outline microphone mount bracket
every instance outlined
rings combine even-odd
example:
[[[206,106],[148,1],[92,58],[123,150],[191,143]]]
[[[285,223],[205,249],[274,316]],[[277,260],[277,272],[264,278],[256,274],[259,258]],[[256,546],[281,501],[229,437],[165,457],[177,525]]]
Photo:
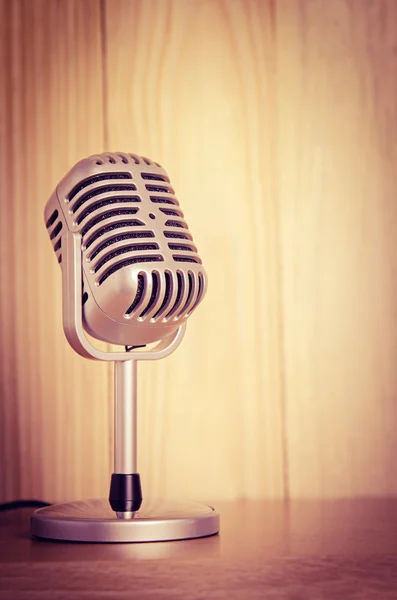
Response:
[[[132,349],[119,352],[104,352],[96,348],[86,336],[83,325],[82,308],[82,259],[81,234],[66,232],[62,237],[63,326],[66,337],[72,348],[83,357],[95,360],[114,361],[114,472],[112,476],[109,497],[110,505],[120,519],[132,518],[134,513],[140,508],[142,501],[140,478],[137,468],[137,360],[155,360],[168,356],[178,347],[185,333],[186,323],[179,327],[176,332],[161,341],[153,348],[144,351],[136,349]]]
[[[63,326],[66,337],[72,348],[83,357],[95,360],[110,361],[157,360],[170,355],[180,344],[184,336],[186,328],[186,323],[180,326],[175,333],[161,341],[153,348],[144,351],[136,350],[113,352],[104,352],[96,348],[88,339],[84,331],[82,315],[82,263],[81,234],[69,232],[62,234],[62,275],[63,297],[62,309],[63,313]]]

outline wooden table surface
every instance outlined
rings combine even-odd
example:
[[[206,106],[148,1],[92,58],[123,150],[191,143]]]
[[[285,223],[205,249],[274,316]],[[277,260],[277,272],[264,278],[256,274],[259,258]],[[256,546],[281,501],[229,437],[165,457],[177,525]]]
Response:
[[[177,600],[220,598],[305,600],[375,598],[384,600],[397,597],[397,499],[359,499],[353,500],[281,502],[243,501],[215,505],[221,511],[221,532],[219,536],[197,540],[149,544],[79,544],[48,542],[29,539],[29,510],[17,510],[0,514],[0,600],[23,599],[110,599],[149,598]]]

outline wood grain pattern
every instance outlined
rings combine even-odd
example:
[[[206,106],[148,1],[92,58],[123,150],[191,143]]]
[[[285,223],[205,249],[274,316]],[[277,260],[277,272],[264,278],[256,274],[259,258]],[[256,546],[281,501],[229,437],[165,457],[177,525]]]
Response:
[[[184,346],[166,361],[141,366],[141,471],[154,494],[168,492],[231,498],[241,495],[283,497],[282,394],[280,347],[273,344],[280,339],[280,309],[277,226],[278,214],[272,187],[270,147],[273,101],[270,42],[271,30],[267,4],[208,2],[109,1],[106,6],[107,42],[107,114],[109,146],[120,150],[129,146],[166,166],[207,269],[210,285],[206,300],[189,322]]]
[[[103,148],[103,131],[102,74],[99,1],[94,0],[28,1],[1,1],[1,102],[0,224],[1,312],[1,396],[0,471],[2,475],[0,493],[2,499],[37,496],[54,499],[106,493],[109,473],[108,386],[107,370],[101,365],[81,360],[67,344],[62,329],[61,306],[61,273],[52,253],[43,222],[43,207],[57,182],[78,159]]]
[[[0,121],[1,125],[0,200],[0,320],[1,326],[0,499],[35,495],[57,500],[106,495],[111,462],[111,370],[73,355],[62,334],[60,272],[51,252],[42,221],[42,207],[58,180],[82,156],[105,149],[132,151],[158,159],[169,172],[209,275],[209,295],[189,323],[186,339],[179,350],[166,360],[139,366],[140,469],[147,495],[185,495],[199,499],[314,497],[397,494],[397,481],[393,474],[395,450],[397,330],[395,324],[397,254],[393,248],[397,223],[396,184],[397,86],[397,4],[390,0],[317,0],[12,0],[0,0]]]
[[[395,194],[396,176],[396,80],[397,6],[395,2],[379,1],[365,3],[339,0],[335,2],[301,2],[297,13],[295,3],[278,2],[276,24],[278,35],[277,84],[277,124],[278,202],[282,210],[280,260],[282,271],[284,338],[284,369],[286,400],[286,424],[291,496],[336,496],[390,494],[397,493],[397,481],[393,471],[397,437],[390,427],[397,417],[395,367],[397,356],[397,330],[395,326],[397,254],[394,247],[397,213]]]
[[[107,117],[110,146],[121,149],[130,143],[144,154],[155,155],[167,166],[209,271],[209,294],[202,308],[192,320],[184,347],[166,363],[158,365],[154,386],[151,382],[152,365],[145,366],[143,385],[144,411],[143,467],[158,484],[165,468],[158,458],[165,453],[170,467],[166,477],[175,488],[182,469],[184,488],[196,489],[195,473],[214,496],[320,496],[395,493],[397,482],[390,474],[397,439],[388,426],[395,418],[395,352],[397,339],[394,324],[396,258],[392,245],[397,209],[393,195],[396,119],[395,2],[374,1],[365,11],[361,2],[343,1],[138,2],[107,0]],[[201,437],[198,423],[204,428],[205,443],[198,453],[193,440]],[[166,380],[172,399],[165,410],[162,388]],[[191,357],[200,357],[200,369]]]
[[[216,504],[222,515],[222,535],[201,539],[151,544],[77,544],[33,540],[28,537],[29,520],[26,510],[0,515],[0,600],[39,600],[56,599],[97,600],[143,598],[152,598],[199,600],[206,598],[260,600],[264,599],[333,600],[338,597],[347,600],[387,600],[396,598],[397,572],[396,500],[378,499],[356,499],[333,501],[242,501]]]

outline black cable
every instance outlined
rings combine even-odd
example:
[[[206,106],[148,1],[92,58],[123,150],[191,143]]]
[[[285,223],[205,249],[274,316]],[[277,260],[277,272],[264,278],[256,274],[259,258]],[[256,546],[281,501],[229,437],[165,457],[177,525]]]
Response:
[[[0,504],[0,512],[10,510],[22,508],[38,508],[50,506],[52,504],[43,501],[32,499],[26,499],[24,500],[17,500]]]
[[[128,352],[137,348],[143,348],[147,345],[128,346],[126,344],[125,349],[125,351]]]

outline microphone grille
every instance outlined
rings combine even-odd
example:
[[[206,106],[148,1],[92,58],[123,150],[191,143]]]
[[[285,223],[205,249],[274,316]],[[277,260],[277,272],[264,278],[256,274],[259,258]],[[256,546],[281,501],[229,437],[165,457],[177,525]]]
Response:
[[[166,270],[164,274],[165,284],[165,289],[164,296],[160,305],[152,315],[151,321],[156,322],[162,319],[168,320],[173,319],[178,320],[182,317],[187,318],[200,302],[203,296],[205,289],[205,280],[202,272],[195,273],[191,271],[186,272],[180,271],[176,271],[176,278],[172,272]],[[136,316],[141,320],[152,309],[156,302],[160,283],[160,278],[158,273],[152,271],[149,276],[138,274],[138,282],[136,295],[132,303],[126,310],[126,316],[136,313]],[[149,301],[145,304],[143,300],[149,296]]]
[[[76,165],[59,184],[46,209],[46,226],[59,262],[62,262],[61,237],[63,228],[80,233],[82,240],[84,278],[83,304],[91,291],[97,304],[110,318],[125,323],[125,319],[142,322],[149,327],[160,321],[169,323],[187,318],[201,301],[206,289],[206,275],[185,218],[165,170],[157,163],[134,154],[118,153],[107,153],[89,157]],[[115,289],[121,290],[121,294],[115,294]],[[123,298],[128,299],[122,306]]]

